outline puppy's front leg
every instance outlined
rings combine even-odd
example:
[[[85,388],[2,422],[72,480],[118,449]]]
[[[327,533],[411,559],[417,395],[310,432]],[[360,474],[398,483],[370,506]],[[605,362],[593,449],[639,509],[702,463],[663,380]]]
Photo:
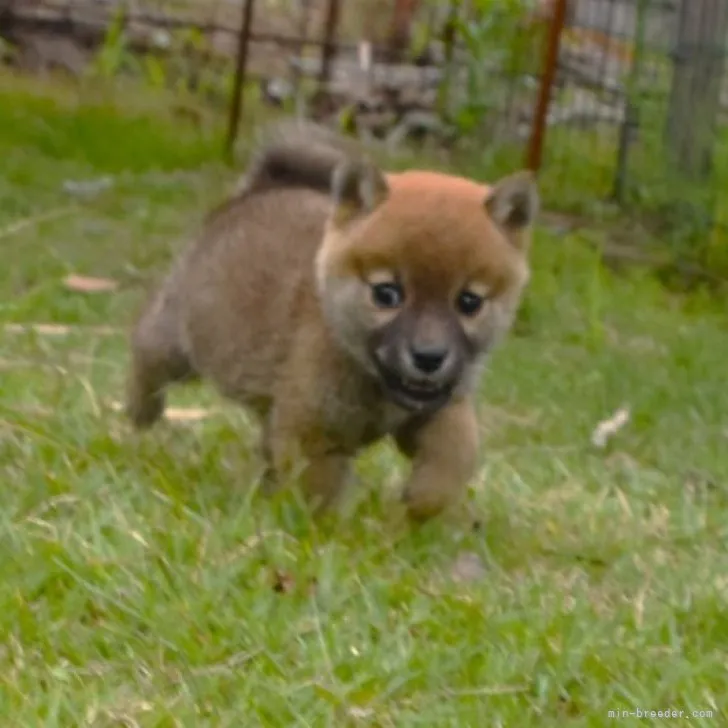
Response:
[[[350,456],[342,451],[316,428],[291,421],[280,409],[267,425],[266,445],[272,466],[268,477],[275,480],[275,486],[280,486],[283,481],[294,480],[301,489],[307,501],[314,512],[322,511],[333,505],[346,486],[350,476],[351,467]],[[273,484],[269,481],[269,493]]]
[[[401,451],[412,460],[412,469],[403,491],[403,498],[410,516],[416,520],[424,520],[438,514],[458,499],[475,471],[479,441],[477,420],[472,404],[466,400],[456,400],[424,421],[411,423],[397,434],[396,441]]]

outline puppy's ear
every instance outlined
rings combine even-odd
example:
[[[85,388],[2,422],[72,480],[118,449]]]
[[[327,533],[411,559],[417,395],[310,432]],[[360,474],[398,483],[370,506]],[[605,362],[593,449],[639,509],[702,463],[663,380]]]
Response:
[[[334,210],[332,218],[334,225],[343,226],[358,217],[369,214],[381,204],[388,197],[389,189],[387,182],[382,172],[373,165],[364,161],[352,161],[348,160],[338,164],[332,175],[331,193],[334,204]]]
[[[534,174],[528,170],[523,170],[503,178],[496,183],[487,194],[484,205],[492,220],[507,233],[515,234],[522,231],[532,225],[538,213],[540,205],[539,195]]]

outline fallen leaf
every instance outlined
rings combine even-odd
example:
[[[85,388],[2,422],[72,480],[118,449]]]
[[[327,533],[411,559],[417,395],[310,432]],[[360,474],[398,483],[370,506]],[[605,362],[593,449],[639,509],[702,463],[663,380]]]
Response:
[[[351,706],[346,710],[349,716],[354,719],[365,719],[373,715],[374,711],[370,708],[358,706]]]
[[[508,695],[526,692],[533,688],[529,685],[494,685],[473,688],[459,689],[444,688],[443,693],[449,697],[474,697],[487,696]]]
[[[277,569],[274,571],[273,590],[278,593],[287,593],[291,591],[295,585],[295,581],[292,575],[287,572]]]
[[[61,336],[73,333],[81,333],[93,335],[110,335],[122,333],[123,329],[105,326],[82,326],[61,324],[45,323],[8,323],[3,326],[5,332],[12,333],[22,333],[33,332],[37,334],[55,336]]]
[[[482,578],[486,575],[486,568],[478,554],[466,551],[459,554],[451,568],[451,577],[458,582],[470,582],[478,580]]]
[[[64,284],[67,289],[77,292],[89,293],[106,292],[115,291],[118,287],[118,283],[112,279],[82,276],[73,274],[64,279]]]
[[[592,434],[591,441],[594,446],[600,448],[604,448],[608,440],[628,423],[630,416],[630,408],[622,407],[615,412],[611,417],[598,423]]]
[[[210,415],[212,411],[201,408],[183,408],[167,407],[164,412],[165,419],[176,421],[196,421],[204,419]],[[112,401],[109,405],[113,411],[122,412],[126,408],[123,403],[116,401]]]
[[[176,421],[196,421],[204,419],[210,415],[210,411],[202,408],[181,408],[167,407],[164,414],[166,419]]]
[[[30,331],[40,334],[47,335],[65,335],[69,333],[70,327],[66,325],[56,324],[5,324],[5,331],[13,333],[24,333]]]
[[[143,546],[147,548],[149,547],[149,544],[139,532],[132,529],[129,533],[133,539]]]

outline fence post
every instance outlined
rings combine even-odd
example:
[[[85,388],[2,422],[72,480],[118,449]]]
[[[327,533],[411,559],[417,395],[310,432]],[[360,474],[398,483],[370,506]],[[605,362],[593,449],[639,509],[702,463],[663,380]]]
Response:
[[[680,9],[678,33],[674,55],[674,66],[665,133],[665,156],[670,163],[666,177],[676,188],[671,197],[672,234],[681,237],[690,255],[708,265],[711,231],[714,227],[717,201],[722,192],[715,185],[713,181],[714,149],[726,52],[726,34],[728,30],[728,0],[683,0]]]
[[[298,117],[303,116],[305,111],[304,97],[301,89],[302,75],[300,63],[303,59],[304,53],[308,42],[309,30],[309,24],[312,4],[311,0],[301,0],[301,15],[299,21],[299,29],[300,41],[297,45],[296,51],[299,63],[292,65],[292,89],[295,107],[295,112]]]
[[[629,154],[633,143],[640,126],[640,110],[636,101],[639,97],[643,54],[645,49],[649,4],[650,0],[637,0],[635,38],[632,53],[632,60],[628,78],[624,104],[624,119],[620,127],[617,152],[617,162],[614,179],[613,196],[614,201],[619,204],[624,203],[627,191],[629,167]]]
[[[331,64],[335,51],[335,39],[339,18],[339,0],[329,0],[328,5],[325,26],[325,32],[321,60],[321,64],[319,76],[319,86],[320,90],[324,90],[330,79]]]
[[[234,147],[237,136],[243,105],[243,94],[246,77],[249,43],[252,23],[254,0],[243,0],[243,10],[239,38],[232,99],[230,108],[229,121],[225,152],[228,161],[232,162],[234,155]]]
[[[677,44],[674,54],[674,70],[666,130],[667,153],[675,160],[680,171],[690,178],[705,178],[710,171],[714,130],[719,104],[722,76],[725,60],[725,41],[728,28],[728,2],[724,0],[683,0],[680,9]]]
[[[566,21],[568,0],[555,0],[552,7],[552,16],[549,24],[543,70],[537,103],[532,125],[526,162],[527,168],[535,172],[540,170],[542,159],[544,137],[552,91],[556,75],[562,32]]]
[[[403,53],[410,46],[412,25],[413,19],[419,8],[420,0],[394,0],[394,9],[388,41],[388,53],[390,62],[396,63],[401,60]]]

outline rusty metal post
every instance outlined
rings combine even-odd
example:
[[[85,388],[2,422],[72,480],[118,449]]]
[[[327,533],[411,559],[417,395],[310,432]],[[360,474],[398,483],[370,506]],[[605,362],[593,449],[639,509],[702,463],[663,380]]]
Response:
[[[394,0],[394,8],[388,40],[388,47],[387,49],[390,61],[395,63],[401,60],[406,50],[409,49],[411,38],[413,20],[419,8],[421,0]]]
[[[340,0],[329,0],[325,24],[324,41],[322,49],[321,64],[319,76],[319,90],[330,81],[331,64],[335,51],[335,39],[340,13]]]
[[[249,45],[252,26],[254,0],[243,0],[243,10],[239,38],[234,81],[229,118],[229,124],[226,142],[226,156],[229,162],[233,160],[235,143],[237,136],[243,105],[243,96],[247,65]]]
[[[526,162],[527,168],[535,172],[539,172],[541,165],[546,125],[552,91],[556,75],[561,38],[566,18],[568,0],[555,0],[549,25],[544,61],[544,65],[537,103],[533,121]]]

